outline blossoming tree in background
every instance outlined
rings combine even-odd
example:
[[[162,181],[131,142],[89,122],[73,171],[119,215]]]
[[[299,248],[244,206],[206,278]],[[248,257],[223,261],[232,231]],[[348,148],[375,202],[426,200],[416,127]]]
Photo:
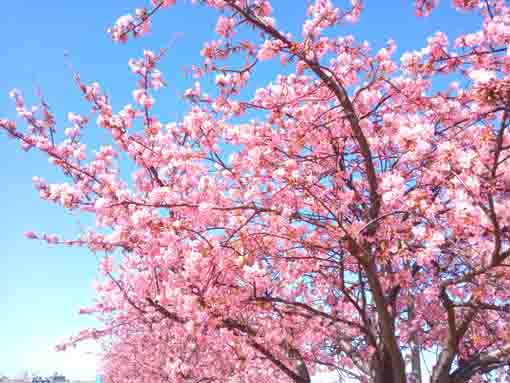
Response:
[[[0,127],[26,150],[40,150],[67,176],[67,184],[51,184],[40,178],[34,180],[41,197],[69,209],[94,214],[99,229],[70,240],[29,232],[28,237],[105,253],[99,266],[104,279],[97,285],[98,303],[82,312],[98,314],[104,327],[85,330],[62,348],[88,338],[100,339],[105,348],[104,369],[106,382],[308,382],[320,373],[335,372],[349,381],[401,383],[415,381],[454,383],[504,380],[510,363],[510,203],[510,138],[508,127],[510,120],[510,7],[502,0],[453,0],[456,9],[480,14],[480,31],[448,40],[442,32],[430,37],[427,47],[394,59],[395,42],[376,52],[353,38],[325,33],[333,26],[357,20],[362,10],[361,0],[353,0],[349,8],[340,8],[329,0],[312,1],[298,37],[276,26],[268,0],[203,0],[196,3],[218,10],[217,40],[204,42],[203,61],[192,68],[197,81],[184,95],[191,105],[184,119],[176,122],[161,121],[153,111],[156,90],[166,84],[157,68],[162,54],[145,51],[143,57],[129,62],[139,81],[133,95],[135,103],[114,111],[98,83],[87,84],[74,77],[99,127],[111,133],[112,141],[89,153],[80,141],[91,118],[69,113],[70,128],[58,132],[55,120],[44,101],[37,110],[26,105],[19,91],[11,92],[19,115],[27,122],[27,130],[6,119],[0,120]],[[110,31],[114,40],[122,42],[148,32],[153,16],[177,1],[152,0],[152,7],[120,18]],[[256,79],[258,64],[264,60],[281,67],[281,74],[249,96],[244,88]],[[433,78],[447,74],[458,80],[440,89],[430,89]],[[135,164],[132,179],[121,179],[119,159]],[[436,1],[416,1],[417,14],[424,16],[434,9]],[[200,78],[215,77],[215,86],[206,93],[200,86]]]

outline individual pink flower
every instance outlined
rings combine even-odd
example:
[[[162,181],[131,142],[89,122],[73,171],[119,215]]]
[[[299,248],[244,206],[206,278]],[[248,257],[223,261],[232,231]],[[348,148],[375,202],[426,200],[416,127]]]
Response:
[[[133,97],[137,103],[144,106],[149,108],[153,106],[155,101],[147,92],[145,89],[136,89],[133,93]]]
[[[26,231],[24,234],[25,237],[29,239],[37,239],[38,237],[36,233],[32,231]]]
[[[277,48],[274,43],[270,40],[265,40],[262,46],[259,50],[257,54],[257,58],[262,61],[271,59],[271,58],[275,57],[278,51]]]
[[[176,4],[176,0],[151,0],[153,6],[155,7],[159,5],[160,5],[163,7],[168,7]]]
[[[221,15],[218,19],[216,27],[216,32],[222,36],[226,38],[231,37],[234,30],[235,22],[233,18],[222,16]]]
[[[484,69],[477,69],[469,71],[469,76],[475,83],[480,84],[485,84],[496,78],[496,73],[493,71],[488,70]]]

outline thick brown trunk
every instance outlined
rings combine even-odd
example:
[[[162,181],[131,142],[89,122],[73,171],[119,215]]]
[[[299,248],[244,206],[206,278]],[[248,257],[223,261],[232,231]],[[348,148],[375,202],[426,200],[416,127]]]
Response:
[[[398,377],[399,373],[392,368],[392,362],[390,354],[385,348],[382,352],[378,353],[373,357],[371,369],[372,373],[372,383],[386,383],[395,381],[395,372]]]
[[[417,337],[414,331],[410,338],[411,346],[411,365],[412,383],[421,383],[422,379],[421,364],[419,344],[417,340]],[[409,319],[411,323],[415,317],[415,308],[414,301],[412,301],[409,306]]]
[[[387,383],[406,383],[405,364],[399,347],[397,338],[395,334],[394,319],[388,309],[387,304],[381,284],[377,277],[377,273],[374,261],[371,259],[363,265],[367,274],[367,278],[373,297],[380,325],[382,338],[381,341],[383,349],[379,354],[384,354],[378,358],[385,374],[387,369],[391,370],[391,380],[386,380]]]

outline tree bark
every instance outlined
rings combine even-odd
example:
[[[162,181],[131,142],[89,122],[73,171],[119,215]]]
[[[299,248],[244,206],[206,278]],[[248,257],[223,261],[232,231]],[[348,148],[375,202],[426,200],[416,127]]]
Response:
[[[394,373],[398,372],[393,369],[390,354],[386,348],[383,348],[383,350],[375,354],[371,362],[372,378],[372,383],[381,383],[394,382],[397,374]]]

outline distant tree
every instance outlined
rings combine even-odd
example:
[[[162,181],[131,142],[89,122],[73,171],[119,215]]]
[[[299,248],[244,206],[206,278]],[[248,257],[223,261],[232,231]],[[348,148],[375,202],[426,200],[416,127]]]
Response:
[[[96,313],[105,322],[101,329],[86,329],[68,344],[92,338],[103,340],[105,382],[309,382],[318,372],[336,372],[348,381],[394,383],[429,380],[433,383],[505,381],[510,359],[510,131],[510,7],[502,0],[453,0],[456,9],[480,14],[480,29],[456,38],[451,45],[441,31],[429,38],[426,46],[394,60],[395,42],[375,52],[350,36],[335,36],[328,28],[357,20],[362,10],[361,0],[352,0],[349,8],[338,8],[329,0],[312,0],[300,36],[292,36],[276,23],[268,0],[195,0],[220,12],[216,28],[220,39],[204,42],[202,65],[193,66],[197,82],[185,92],[191,108],[182,121],[166,123],[154,113],[155,91],[166,84],[157,66],[163,54],[145,51],[142,58],[128,62],[138,81],[133,93],[135,103],[115,111],[98,83],[85,84],[76,73],[76,83],[91,108],[92,116],[69,115],[70,126],[59,140],[55,120],[44,100],[37,111],[26,105],[19,91],[11,92],[20,116],[29,124],[26,132],[4,118],[0,126],[25,149],[39,149],[69,178],[67,183],[53,185],[38,177],[33,180],[42,198],[73,210],[94,214],[99,228],[73,240],[28,232],[27,237],[106,253],[100,265],[104,280],[97,285],[98,303],[82,313]],[[110,32],[115,40],[123,42],[148,32],[153,15],[177,1],[152,1],[153,7],[120,18]],[[90,154],[81,140],[92,117],[113,139]],[[281,67],[281,74],[249,95],[245,88],[264,60]],[[430,13],[437,1],[417,0],[418,15]],[[199,78],[215,75],[215,85],[206,93]],[[132,180],[121,179],[120,165],[134,167]]]

